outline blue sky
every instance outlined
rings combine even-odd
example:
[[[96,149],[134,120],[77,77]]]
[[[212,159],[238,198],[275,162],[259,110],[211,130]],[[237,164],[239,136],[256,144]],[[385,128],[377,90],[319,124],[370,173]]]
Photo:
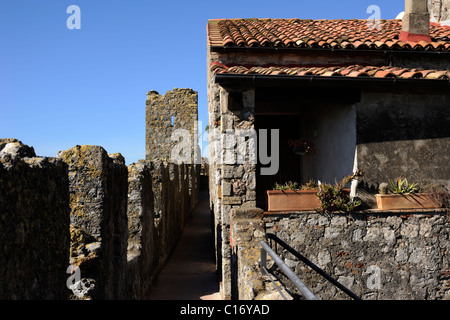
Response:
[[[33,147],[38,155],[54,157],[59,150],[66,150],[76,145],[101,145],[109,153],[121,152],[128,164],[145,158],[145,107],[146,93],[150,90],[155,90],[162,94],[174,88],[191,88],[199,93],[199,118],[205,127],[207,123],[206,62],[206,25],[208,19],[229,18],[367,19],[371,14],[366,12],[369,5],[379,5],[382,19],[394,19],[404,8],[404,0],[285,1],[281,0],[181,1],[123,0],[0,0],[0,138],[16,138]],[[66,22],[71,15],[65,12],[70,5],[78,5],[81,11],[81,29],[68,30]]]

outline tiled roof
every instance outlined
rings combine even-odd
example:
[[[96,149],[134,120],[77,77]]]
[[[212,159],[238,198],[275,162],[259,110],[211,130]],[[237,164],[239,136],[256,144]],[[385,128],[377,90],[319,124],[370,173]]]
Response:
[[[281,66],[243,66],[241,65],[227,66],[214,61],[211,65],[211,71],[215,74],[243,74],[266,75],[310,76],[321,76],[328,77],[332,76],[345,77],[360,77],[383,78],[423,79],[450,79],[450,70],[429,70],[417,69],[401,68],[385,66],[367,66],[355,65],[336,67],[338,66],[328,67],[299,67],[291,66],[287,67]]]
[[[418,43],[414,42],[402,42],[398,40],[402,24],[402,20],[380,20],[380,29],[374,28],[369,28],[366,20],[311,20],[289,19],[221,19],[208,21],[208,44],[212,46],[239,47],[269,47],[343,49],[373,49],[450,51],[450,27],[432,23],[430,27],[431,43],[422,41]]]

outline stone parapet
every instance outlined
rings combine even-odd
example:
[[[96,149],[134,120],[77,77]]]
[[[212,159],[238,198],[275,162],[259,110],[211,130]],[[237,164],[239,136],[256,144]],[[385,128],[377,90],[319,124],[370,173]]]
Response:
[[[230,221],[230,244],[232,253],[231,274],[231,287],[228,291],[232,293],[230,298],[242,300],[251,300],[258,299],[265,291],[264,282],[262,281],[261,272],[259,267],[260,251],[260,247],[259,242],[264,239],[263,210],[254,208],[256,209],[232,209]]]
[[[67,299],[69,292],[65,285],[67,276],[66,269],[68,265],[70,237],[69,230],[69,197],[68,166],[63,162],[55,158],[41,157],[36,156],[33,148],[26,145],[16,139],[0,139],[0,299]]]
[[[260,268],[260,243],[266,233],[274,234],[339,282],[364,300],[450,300],[450,266],[449,262],[450,242],[449,238],[450,224],[448,213],[444,210],[410,211],[395,212],[385,211],[356,212],[352,214],[323,215],[313,212],[265,214],[260,209],[232,209],[231,214],[231,238],[232,258],[231,269],[233,298],[244,300],[279,299],[276,288],[265,277]],[[341,300],[350,299],[348,296],[306,265],[278,246],[277,253],[285,263],[311,290],[320,300]],[[302,298],[301,294],[283,274],[275,267],[271,269],[281,280],[289,295],[295,298]]]
[[[144,299],[148,297],[154,280],[176,246],[186,221],[198,202],[201,165],[169,164],[159,161],[143,161],[126,166],[122,154],[109,154],[100,146],[78,145],[65,151],[60,151],[56,158],[36,157],[34,149],[15,139],[0,139],[0,299]]]
[[[360,212],[352,214],[339,214],[328,216],[316,213],[295,213],[263,216],[266,233],[273,233],[364,300],[425,300],[450,299],[449,256],[450,242],[449,237],[450,227],[448,214],[441,210],[430,211],[425,212],[409,211],[397,212]],[[322,277],[291,255],[280,250],[279,253],[285,262],[318,297],[323,300],[349,299],[344,293],[333,286]]]

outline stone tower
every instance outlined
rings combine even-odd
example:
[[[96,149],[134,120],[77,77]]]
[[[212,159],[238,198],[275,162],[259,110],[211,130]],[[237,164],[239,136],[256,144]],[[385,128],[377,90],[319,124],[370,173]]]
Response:
[[[185,163],[196,163],[196,157],[201,158],[200,151],[198,151],[197,131],[198,109],[198,93],[190,89],[178,89],[176,88],[171,91],[167,91],[165,95],[161,95],[155,91],[150,91],[147,93],[146,108],[146,160],[163,160],[167,162],[180,163],[180,159]],[[182,156],[174,158],[174,154]]]

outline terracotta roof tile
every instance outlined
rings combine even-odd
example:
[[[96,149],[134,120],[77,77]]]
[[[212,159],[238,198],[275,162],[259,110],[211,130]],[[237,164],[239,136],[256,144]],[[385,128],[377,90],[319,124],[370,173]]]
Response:
[[[399,38],[402,22],[401,20],[381,20],[379,29],[369,29],[366,20],[311,20],[289,19],[220,19],[208,21],[208,43],[212,46],[251,47],[322,48],[347,49],[373,49],[416,50],[450,51],[450,27],[432,23],[430,27],[431,43],[422,41],[418,43],[414,42],[401,42]]]
[[[414,69],[385,66],[363,66],[359,65],[324,67],[313,67],[277,66],[245,66],[241,65],[227,66],[217,62],[211,63],[211,71],[216,74],[244,74],[267,75],[280,75],[303,76],[320,76],[327,77],[331,76],[354,77],[391,78],[418,79],[450,79],[450,70],[432,70]]]

